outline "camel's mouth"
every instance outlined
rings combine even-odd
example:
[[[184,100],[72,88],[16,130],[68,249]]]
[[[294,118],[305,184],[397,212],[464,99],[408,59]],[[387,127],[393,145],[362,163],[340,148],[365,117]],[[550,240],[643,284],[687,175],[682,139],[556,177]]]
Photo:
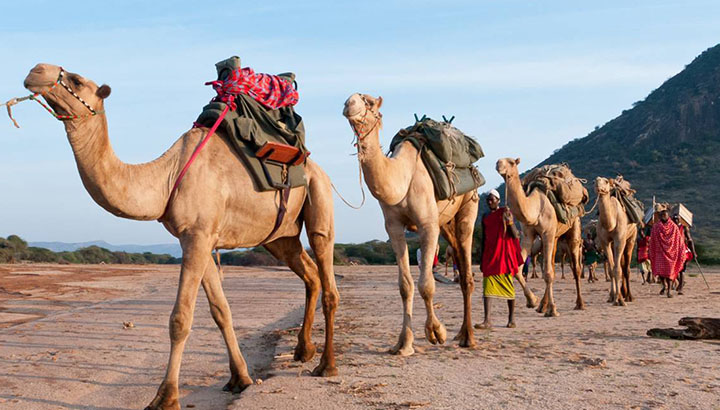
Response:
[[[48,91],[56,81],[60,72],[60,67],[51,66],[46,64],[38,64],[29,72],[24,81],[24,87],[34,93],[42,93]]]
[[[346,101],[344,105],[343,114],[348,120],[352,121],[356,121],[361,119],[366,113],[368,109],[360,95],[356,93],[350,96]]]

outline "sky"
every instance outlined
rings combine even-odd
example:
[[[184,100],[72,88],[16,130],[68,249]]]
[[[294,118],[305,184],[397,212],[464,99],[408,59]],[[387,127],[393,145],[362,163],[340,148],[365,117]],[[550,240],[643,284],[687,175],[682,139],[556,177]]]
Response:
[[[437,118],[455,116],[454,125],[478,140],[487,155],[476,164],[488,181],[480,190],[485,192],[502,182],[493,167],[499,157],[521,157],[521,171],[532,167],[569,141],[584,136],[621,113],[679,71],[697,55],[720,41],[720,2],[714,1],[486,1],[275,1],[271,2],[125,1],[26,1],[0,4],[0,101],[28,94],[21,84],[30,69],[39,62],[55,64],[113,88],[106,104],[111,143],[119,158],[130,163],[150,161],[164,152],[192,123],[214,93],[204,82],[215,79],[214,63],[235,54],[259,73],[296,72],[300,98],[295,110],[304,117],[307,145],[312,157],[328,174],[343,196],[356,205],[361,199],[351,128],[342,114],[343,102],[356,91],[384,97],[381,144],[386,147],[398,129],[412,125],[414,113]],[[0,113],[0,236],[16,234],[30,241],[82,242],[102,239],[114,244],[172,243],[176,240],[158,223],[118,219],[95,204],[82,186],[63,126],[35,103],[27,102],[14,107],[14,116],[23,128],[17,129]],[[345,243],[387,238],[378,202],[370,196],[361,211],[349,208],[335,195],[336,241]]]

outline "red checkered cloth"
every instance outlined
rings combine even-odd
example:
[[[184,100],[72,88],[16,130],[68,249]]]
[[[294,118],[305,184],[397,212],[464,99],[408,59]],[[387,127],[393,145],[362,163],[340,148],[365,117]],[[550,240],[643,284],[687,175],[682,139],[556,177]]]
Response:
[[[652,266],[652,271],[654,275],[675,280],[684,264],[686,247],[683,234],[681,230],[671,219],[666,222],[658,221],[653,225],[650,242],[650,258]]]
[[[297,92],[290,82],[278,76],[260,73],[255,73],[250,67],[234,69],[229,76],[224,80],[219,80],[205,83],[211,85],[216,91],[218,95],[212,100],[224,102],[229,105],[231,109],[236,110],[235,96],[241,93],[248,95],[266,107],[271,109],[275,109],[286,106],[295,105],[298,101],[299,97]]]

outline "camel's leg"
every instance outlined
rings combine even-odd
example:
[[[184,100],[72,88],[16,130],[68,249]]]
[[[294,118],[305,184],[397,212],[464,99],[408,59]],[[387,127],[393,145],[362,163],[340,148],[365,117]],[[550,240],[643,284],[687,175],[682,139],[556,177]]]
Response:
[[[427,340],[432,344],[443,344],[446,339],[446,329],[437,318],[434,311],[433,300],[435,289],[435,282],[432,271],[432,267],[439,236],[439,227],[436,221],[418,227],[421,243],[422,264],[418,284],[419,291],[425,304],[427,316],[426,315],[425,332]],[[459,238],[458,242],[462,243]]]
[[[472,311],[471,299],[475,288],[474,279],[471,269],[472,240],[474,225],[478,210],[478,203],[472,200],[464,204],[455,217],[455,235],[457,244],[459,248],[456,253],[459,262],[460,274],[460,283],[463,296],[463,322],[460,330],[455,339],[458,340],[460,347],[472,347],[476,346],[471,315]],[[522,277],[522,273],[518,276]]]
[[[145,410],[179,410],[178,392],[179,374],[183,350],[192,325],[195,305],[200,283],[211,260],[212,242],[210,235],[197,233],[182,235],[180,240],[183,251],[183,257],[178,290],[174,307],[169,320],[169,329],[171,344],[169,360],[164,379],[160,386],[156,396]]]
[[[622,280],[622,261],[624,250],[624,241],[617,239],[613,241],[613,261],[612,278],[616,294],[613,304],[617,306],[626,306],[621,290]]]
[[[521,273],[516,276],[526,298],[526,306],[529,308],[535,308],[538,304],[538,298],[534,294],[527,284],[524,277]],[[528,255],[530,255],[534,239],[534,233],[525,230],[525,234],[523,237],[521,245],[521,254],[524,261],[527,261]],[[531,257],[533,261],[533,271],[535,271],[535,259]]]
[[[223,336],[227,348],[229,359],[231,377],[229,382],[224,386],[223,390],[235,393],[239,393],[245,389],[249,385],[253,384],[253,380],[249,377],[247,366],[240,351],[233,325],[231,311],[223,290],[219,271],[214,263],[208,264],[202,280],[202,285],[206,294],[212,316]]]
[[[316,348],[311,339],[311,335],[317,301],[319,294],[320,284],[318,270],[314,262],[303,248],[298,236],[281,238],[264,245],[275,257],[285,262],[290,268],[294,272],[301,278],[305,285],[306,294],[306,298],[303,322],[300,332],[298,334],[298,342],[295,348],[294,355],[294,360],[306,362],[312,359],[316,353]]]
[[[410,272],[409,259],[407,244],[405,238],[404,227],[399,221],[389,220],[393,218],[386,218],[385,224],[387,233],[389,235],[398,266],[398,281],[399,289],[403,304],[403,322],[402,327],[397,344],[390,349],[390,353],[406,356],[414,354],[413,342],[414,338],[412,328],[413,299],[414,289],[413,279]]]
[[[564,252],[561,257],[560,263],[561,265],[561,279],[563,280],[565,279],[565,275],[564,272],[566,255]]]
[[[321,180],[311,180],[309,198],[303,211],[303,215],[306,225],[306,229],[310,244],[316,257],[322,289],[322,303],[325,320],[325,346],[318,366],[314,369],[312,374],[316,376],[334,376],[338,374],[335,361],[334,346],[334,320],[336,311],[339,304],[339,295],[336,284],[333,265],[334,247],[334,222],[332,196],[329,178],[325,177]]]
[[[576,294],[577,292],[575,310],[585,310],[585,305],[584,301],[582,297],[581,286],[581,275],[582,269],[581,258],[582,260],[581,251],[581,247],[579,243],[573,245],[570,257],[571,268],[573,272],[574,277],[576,286]]]
[[[612,242],[605,243],[603,246],[606,259],[604,263],[605,267],[605,271],[606,279],[608,276],[608,272],[612,272],[614,268],[613,263],[613,259],[614,261]],[[615,297],[616,292],[615,285],[614,281],[612,279],[612,275],[610,275],[610,285],[609,296],[607,302],[612,303],[615,301],[616,295]]]
[[[606,253],[606,260],[605,260],[603,265],[604,269],[605,279],[606,282],[611,282],[611,276],[610,274],[611,270],[610,261],[612,256],[610,255],[609,257]]]
[[[630,264],[632,259],[632,255],[635,247],[635,234],[633,234],[632,238],[627,242],[625,248],[624,252],[623,265],[623,278],[626,291],[624,295],[626,302],[632,302],[634,298],[633,297],[630,288]]]
[[[538,278],[537,271],[538,259],[539,255],[535,255],[531,257],[532,265],[532,269],[533,269],[532,273],[531,278],[535,279]]]
[[[543,253],[546,257],[543,262],[543,275],[546,285],[545,294],[537,312],[545,312],[545,317],[553,317],[558,316],[554,300],[553,292],[554,272],[554,263],[556,244],[556,240],[554,236],[554,231],[552,234],[548,233],[543,234],[542,238],[543,248]]]

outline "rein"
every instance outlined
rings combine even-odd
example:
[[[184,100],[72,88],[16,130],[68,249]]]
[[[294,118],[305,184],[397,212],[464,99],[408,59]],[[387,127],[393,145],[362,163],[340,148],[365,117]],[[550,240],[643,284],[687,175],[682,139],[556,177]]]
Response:
[[[363,126],[362,128],[358,127],[353,123],[351,121],[351,127],[353,131],[354,135],[353,145],[357,148],[357,152],[359,169],[359,185],[361,189],[362,198],[360,206],[355,206],[349,203],[339,192],[332,182],[331,186],[335,192],[346,205],[354,209],[360,209],[364,205],[366,198],[362,182],[362,167],[360,160],[363,154],[360,142],[370,134],[378,125],[382,116],[380,114],[373,112],[369,108],[366,98],[361,96],[362,100],[365,105],[366,112],[358,123]],[[372,113],[375,121],[371,127],[366,130],[362,129],[367,124],[366,120],[368,113]]]
[[[62,121],[69,121],[93,116],[104,113],[104,110],[95,110],[66,84],[63,79],[65,75],[65,71],[61,66],[58,79],[52,84],[48,90],[40,93],[34,93],[24,97],[14,98],[1,105],[5,105],[7,109],[8,115],[16,128],[21,128],[12,115],[11,107],[22,101],[29,100],[35,101],[39,104],[56,119]],[[57,113],[50,107],[37,98],[39,96],[45,97],[45,95],[51,92],[57,85],[61,85],[64,88],[87,108],[90,112],[89,114],[81,115],[62,115]]]

